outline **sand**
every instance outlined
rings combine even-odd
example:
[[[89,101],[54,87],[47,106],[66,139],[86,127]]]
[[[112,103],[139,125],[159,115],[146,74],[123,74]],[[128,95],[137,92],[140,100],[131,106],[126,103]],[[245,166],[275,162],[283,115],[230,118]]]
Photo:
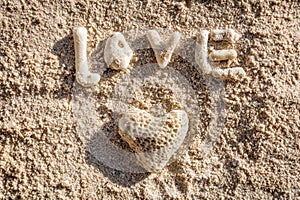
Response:
[[[266,1],[244,0],[192,1],[189,9],[183,1],[45,1],[3,0],[0,4],[1,29],[0,34],[0,199],[273,199],[300,199],[300,106],[299,101],[300,81],[300,43],[299,39],[300,23],[300,3],[296,1],[282,1],[270,0]],[[75,63],[72,33],[73,27],[84,26],[88,29],[89,51],[93,53],[99,42],[103,41],[115,31],[124,32],[131,30],[154,28],[168,28],[193,38],[203,29],[231,28],[241,33],[242,37],[235,45],[238,55],[237,62],[245,71],[248,77],[241,79],[233,78],[224,80],[224,85],[226,109],[223,128],[218,140],[209,154],[205,156],[200,145],[203,141],[203,135],[195,136],[194,141],[183,155],[159,173],[133,174],[112,169],[97,161],[86,149],[86,145],[77,130],[76,123],[72,110],[72,94],[75,77]],[[182,71],[192,84],[198,95],[202,117],[198,131],[204,134],[209,122],[209,99],[204,94],[202,76],[187,68]],[[119,80],[111,78],[112,70],[106,70],[99,86],[104,86]],[[99,87],[101,95],[109,94],[110,87]],[[109,119],[109,111],[102,111],[100,120]],[[175,67],[178,71],[185,63],[179,59]]]

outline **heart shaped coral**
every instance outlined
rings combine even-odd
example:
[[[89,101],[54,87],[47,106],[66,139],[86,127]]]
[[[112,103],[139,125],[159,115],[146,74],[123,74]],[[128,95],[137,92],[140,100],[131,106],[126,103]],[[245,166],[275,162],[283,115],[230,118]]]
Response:
[[[119,123],[120,134],[123,140],[125,140],[135,152],[138,164],[148,171],[158,171],[165,167],[172,156],[181,145],[185,138],[188,131],[189,123],[188,117],[185,111],[181,110],[174,110],[161,117],[155,117],[146,111],[135,108],[130,110],[120,118]]]

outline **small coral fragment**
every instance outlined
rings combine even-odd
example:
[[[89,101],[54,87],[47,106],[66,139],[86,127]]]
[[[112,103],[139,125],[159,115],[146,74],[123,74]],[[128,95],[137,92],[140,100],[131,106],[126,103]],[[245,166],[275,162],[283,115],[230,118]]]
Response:
[[[105,61],[110,68],[117,70],[121,70],[128,71],[128,67],[130,62],[133,55],[133,51],[132,50],[126,41],[123,35],[124,34],[118,33],[120,32],[115,32],[112,37],[111,37],[107,39],[104,51],[104,57]]]
[[[242,69],[244,68],[238,67],[232,67],[234,68],[222,69],[216,69],[212,71],[212,75],[216,77],[227,77],[231,75],[239,76],[243,77],[247,75],[246,74],[244,70]]]
[[[221,30],[212,30],[210,36],[213,41],[228,41],[232,43],[233,43],[238,40],[239,40],[241,36],[240,34],[235,32],[234,30],[230,29],[225,29]]]
[[[160,36],[158,32],[155,30],[149,30],[147,34],[147,37],[152,47],[156,57],[158,65],[162,68],[165,68],[168,64],[170,61],[174,50],[178,44],[181,36],[179,32],[174,32],[167,41],[163,41]]]
[[[224,50],[216,50],[212,51],[209,55],[210,60],[215,61],[234,60],[237,56],[237,52],[235,50],[231,49],[226,49]]]
[[[196,62],[200,67],[204,74],[206,74],[210,73],[212,69],[211,68],[210,64],[208,62],[208,49],[207,51],[208,41],[209,31],[203,29],[197,37],[196,47],[195,52],[195,60]]]
[[[148,171],[158,171],[164,168],[167,164],[169,160],[182,144],[188,131],[189,123],[188,117],[185,111],[181,110],[174,110],[166,114],[162,117],[155,117],[143,110],[135,108],[123,115],[119,122],[120,135],[130,146],[135,151],[138,164]]]
[[[85,87],[95,85],[99,82],[100,78],[100,75],[96,73],[91,73],[89,70],[87,58],[87,32],[86,28],[82,27],[80,27],[75,29],[74,28],[73,35],[74,40],[75,56],[75,57],[76,79],[78,83]]]

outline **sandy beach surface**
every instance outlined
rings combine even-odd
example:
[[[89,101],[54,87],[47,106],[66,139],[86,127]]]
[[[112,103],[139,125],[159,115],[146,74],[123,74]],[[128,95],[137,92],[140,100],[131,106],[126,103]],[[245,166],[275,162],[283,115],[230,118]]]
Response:
[[[145,0],[135,1],[118,0],[114,1],[78,0],[51,1],[47,0],[0,0],[0,199],[300,199],[300,25],[300,3],[296,0],[287,1],[273,0],[260,1],[256,0],[200,0],[190,1],[190,8],[186,7],[186,2],[178,0]],[[74,48],[72,30],[82,25],[88,29],[88,53],[95,52],[99,43],[104,41],[116,31],[123,32],[161,28],[180,32],[188,38],[195,39],[201,30],[207,30],[231,28],[243,36],[233,45],[238,54],[235,65],[243,68],[247,74],[245,78],[233,77],[223,80],[225,108],[222,112],[223,120],[220,134],[207,155],[202,145],[211,122],[211,103],[210,94],[202,74],[181,58],[174,56],[171,61],[171,67],[183,76],[194,90],[200,118],[196,123],[193,141],[182,155],[158,173],[134,173],[113,169],[95,158],[93,152],[87,151],[87,142],[78,131],[77,119],[73,113],[72,100],[74,96],[75,66]],[[97,101],[97,119],[101,124],[113,119],[112,110],[106,107],[107,99],[111,98],[113,88],[125,73],[106,68],[101,75],[101,79],[94,97]],[[153,50],[135,51],[132,67],[149,62],[155,62]],[[112,123],[107,128],[115,137],[114,143],[121,146],[125,145],[118,137],[116,125]],[[176,107],[176,99],[169,104],[172,108]],[[137,107],[148,106],[143,104],[136,103]],[[152,99],[151,89],[147,94]],[[169,96],[163,96],[165,100],[169,100]]]

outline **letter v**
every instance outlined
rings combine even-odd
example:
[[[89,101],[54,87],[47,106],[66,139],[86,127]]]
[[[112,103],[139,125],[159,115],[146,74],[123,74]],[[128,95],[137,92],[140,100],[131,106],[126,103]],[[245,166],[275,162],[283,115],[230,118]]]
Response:
[[[170,38],[165,41],[163,41],[156,30],[149,30],[147,34],[147,37],[155,54],[157,61],[158,64],[161,68],[165,68],[168,64],[171,59],[172,54],[174,50],[178,44],[180,40],[180,33],[178,32],[174,32],[170,37]]]

